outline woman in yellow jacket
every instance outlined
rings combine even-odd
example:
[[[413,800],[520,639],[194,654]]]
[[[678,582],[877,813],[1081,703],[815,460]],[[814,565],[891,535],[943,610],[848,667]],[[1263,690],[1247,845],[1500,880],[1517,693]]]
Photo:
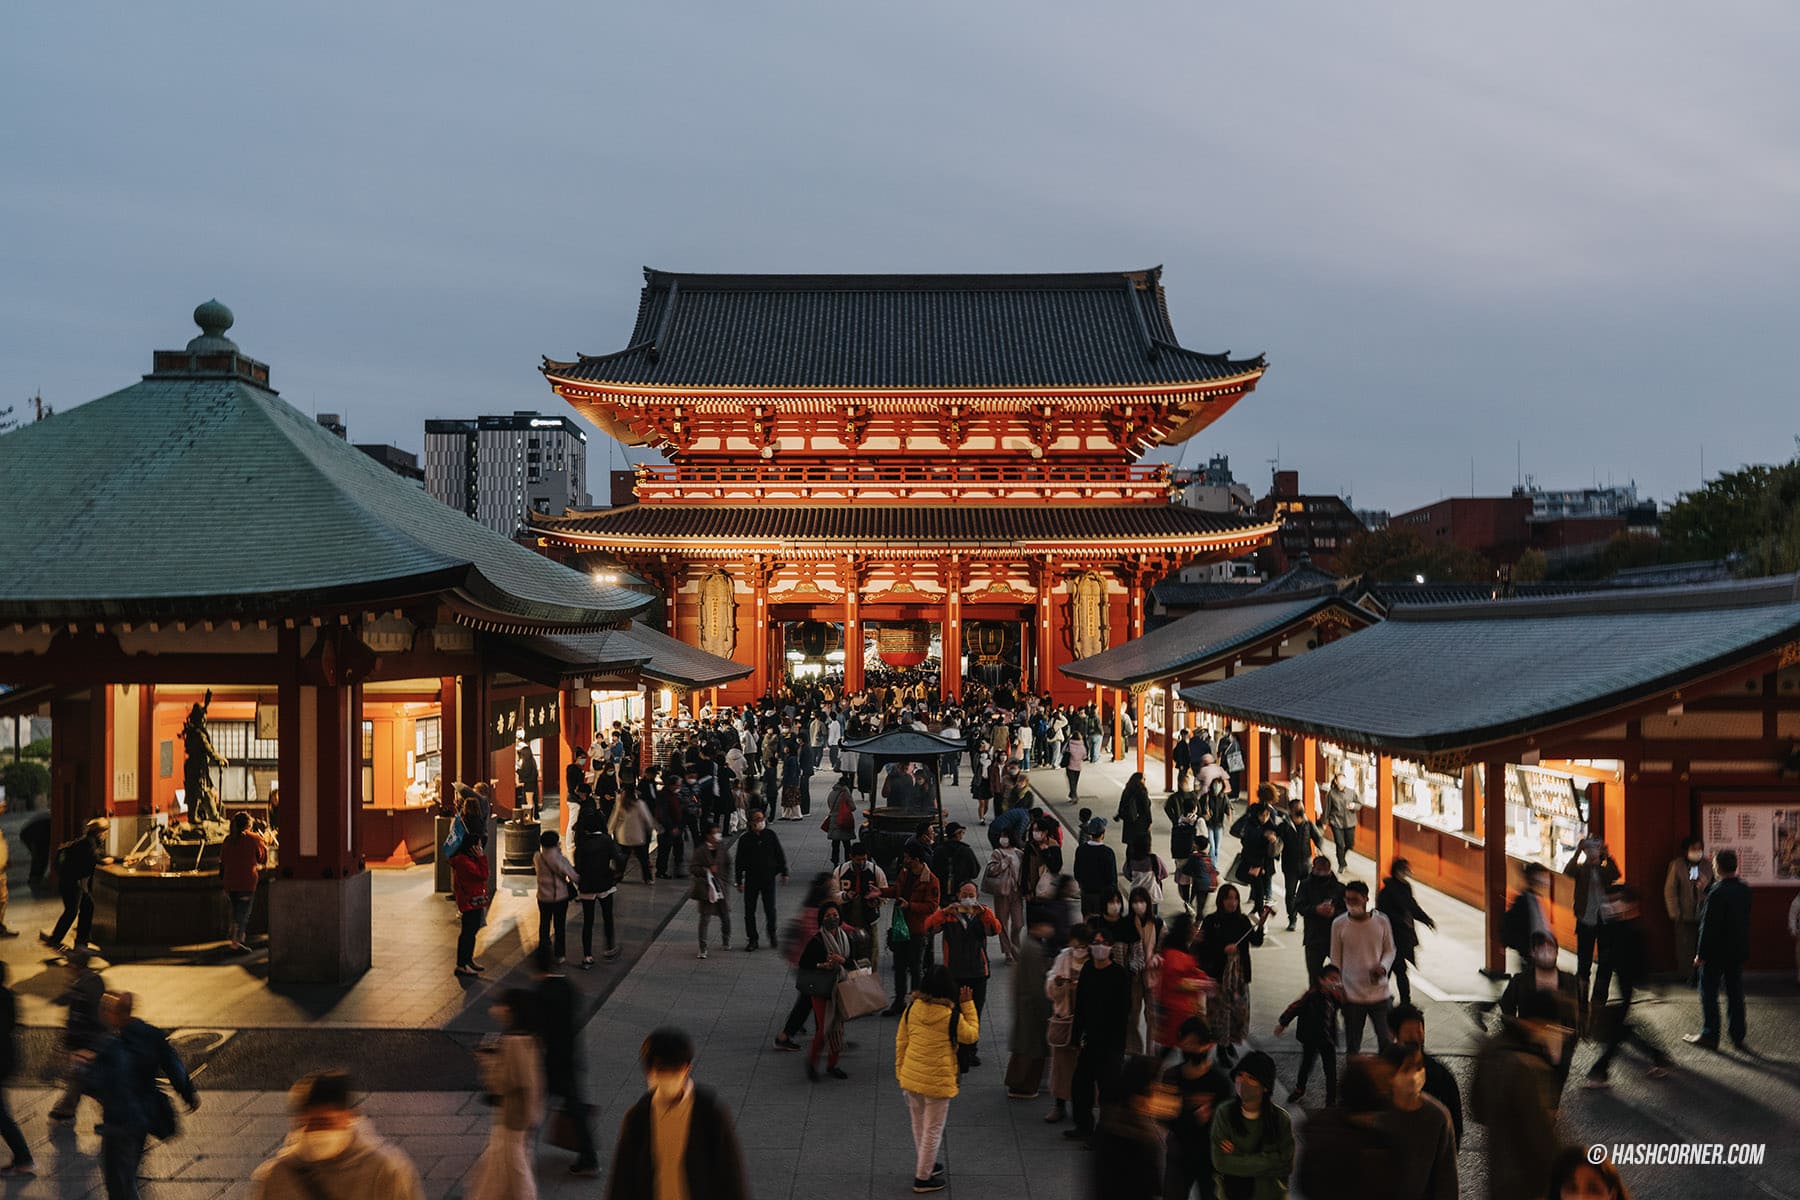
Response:
[[[950,1100],[958,1094],[958,1045],[975,1045],[979,1038],[978,1014],[969,987],[958,988],[945,965],[938,964],[928,969],[919,989],[902,1015],[896,1035],[896,1076],[909,1106],[916,1153],[914,1193],[934,1192],[945,1189],[945,1178],[936,1158],[941,1143]]]

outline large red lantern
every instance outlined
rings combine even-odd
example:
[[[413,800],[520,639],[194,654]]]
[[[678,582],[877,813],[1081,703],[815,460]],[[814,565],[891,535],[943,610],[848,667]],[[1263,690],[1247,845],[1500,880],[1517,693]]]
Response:
[[[907,622],[880,626],[875,630],[878,656],[885,665],[900,668],[919,666],[928,659],[930,651],[930,630],[924,622]]]

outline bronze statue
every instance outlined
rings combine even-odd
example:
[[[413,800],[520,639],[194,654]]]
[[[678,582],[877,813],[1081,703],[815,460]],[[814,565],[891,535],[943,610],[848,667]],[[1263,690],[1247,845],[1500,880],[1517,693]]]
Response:
[[[205,724],[213,693],[208,688],[202,702],[193,705],[181,731],[185,752],[184,785],[190,823],[197,827],[224,823],[224,813],[210,774],[211,768],[229,766],[228,760],[217,752],[212,743]]]

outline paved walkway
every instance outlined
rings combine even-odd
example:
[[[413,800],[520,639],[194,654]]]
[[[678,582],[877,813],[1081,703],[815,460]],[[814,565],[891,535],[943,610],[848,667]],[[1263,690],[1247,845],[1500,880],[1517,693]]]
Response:
[[[892,1077],[892,1022],[874,1016],[852,1024],[847,1081],[806,1082],[801,1057],[769,1046],[794,995],[787,963],[774,953],[713,950],[707,961],[696,960],[694,909],[684,904],[619,981],[584,1034],[588,1087],[606,1157],[621,1115],[642,1092],[634,1055],[645,1032],[661,1023],[680,1025],[699,1043],[698,1079],[719,1092],[736,1114],[758,1200],[843,1200],[910,1195],[911,1145],[905,1109]],[[1750,1019],[1759,1057],[1707,1054],[1672,1045],[1691,1018],[1692,1002],[1674,993],[1644,1012],[1684,1068],[1668,1081],[1650,1082],[1621,1063],[1613,1093],[1569,1092],[1563,1112],[1563,1136],[1574,1142],[1721,1140],[1767,1142],[1770,1160],[1764,1168],[1634,1168],[1625,1173],[1637,1200],[1701,1196],[1800,1196],[1793,1131],[1800,1060],[1800,1031],[1791,1001],[1754,1000]],[[953,1107],[944,1154],[953,1196],[1058,1200],[1088,1195],[1089,1157],[1040,1121],[1048,1101],[1009,1102],[1000,1083],[1010,1000],[1009,970],[998,964],[981,1036],[984,1065],[968,1076]],[[207,1105],[176,1142],[153,1149],[146,1162],[150,1198],[243,1196],[248,1170],[278,1145],[284,1128],[280,1088],[291,1076],[272,1063],[256,1089],[227,1091],[200,1074]],[[456,1197],[492,1114],[465,1089],[373,1093],[366,1108],[380,1130],[406,1148],[430,1180],[433,1199]],[[44,1131],[48,1093],[28,1088],[13,1099],[52,1179],[27,1186],[26,1195],[84,1196],[96,1186],[91,1108],[84,1109],[80,1134],[59,1143]],[[1298,937],[1276,930],[1258,954],[1251,1024],[1289,1082],[1299,1054],[1292,1040],[1267,1036],[1276,1015],[1302,986]],[[1480,916],[1446,898],[1423,896],[1443,931],[1420,951],[1432,987],[1451,996],[1469,990],[1461,962],[1475,962],[1475,951],[1453,944]],[[816,804],[810,821],[777,823],[796,873],[782,897],[783,917],[797,908],[808,875],[829,859]],[[1462,1005],[1425,997],[1430,1043],[1466,1081],[1476,1037]],[[539,1159],[545,1197],[593,1197],[598,1185],[565,1177],[568,1155],[546,1149]],[[1480,1196],[1484,1131],[1471,1122],[1461,1157],[1464,1195]],[[1110,818],[1122,776],[1110,765],[1089,771],[1092,808]],[[963,787],[946,796],[951,815],[973,825],[973,804]],[[1583,1046],[1576,1059],[1577,1078],[1594,1052]],[[984,851],[984,830],[972,827],[968,836]],[[827,777],[820,775],[813,793],[822,800]],[[260,1031],[239,1036],[252,1040],[278,1035]]]

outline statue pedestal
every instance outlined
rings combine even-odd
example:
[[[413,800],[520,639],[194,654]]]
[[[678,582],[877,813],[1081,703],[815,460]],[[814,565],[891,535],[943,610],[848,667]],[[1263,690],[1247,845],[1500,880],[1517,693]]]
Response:
[[[372,882],[370,872],[364,869],[339,879],[277,879],[271,884],[269,899],[269,979],[272,984],[349,984],[368,971],[372,961]]]
[[[114,951],[160,950],[224,941],[229,927],[229,905],[217,871],[138,872],[107,864],[96,869],[93,891],[95,906],[94,938],[98,945]],[[252,914],[251,936],[265,931],[268,917],[269,875],[264,872]]]

